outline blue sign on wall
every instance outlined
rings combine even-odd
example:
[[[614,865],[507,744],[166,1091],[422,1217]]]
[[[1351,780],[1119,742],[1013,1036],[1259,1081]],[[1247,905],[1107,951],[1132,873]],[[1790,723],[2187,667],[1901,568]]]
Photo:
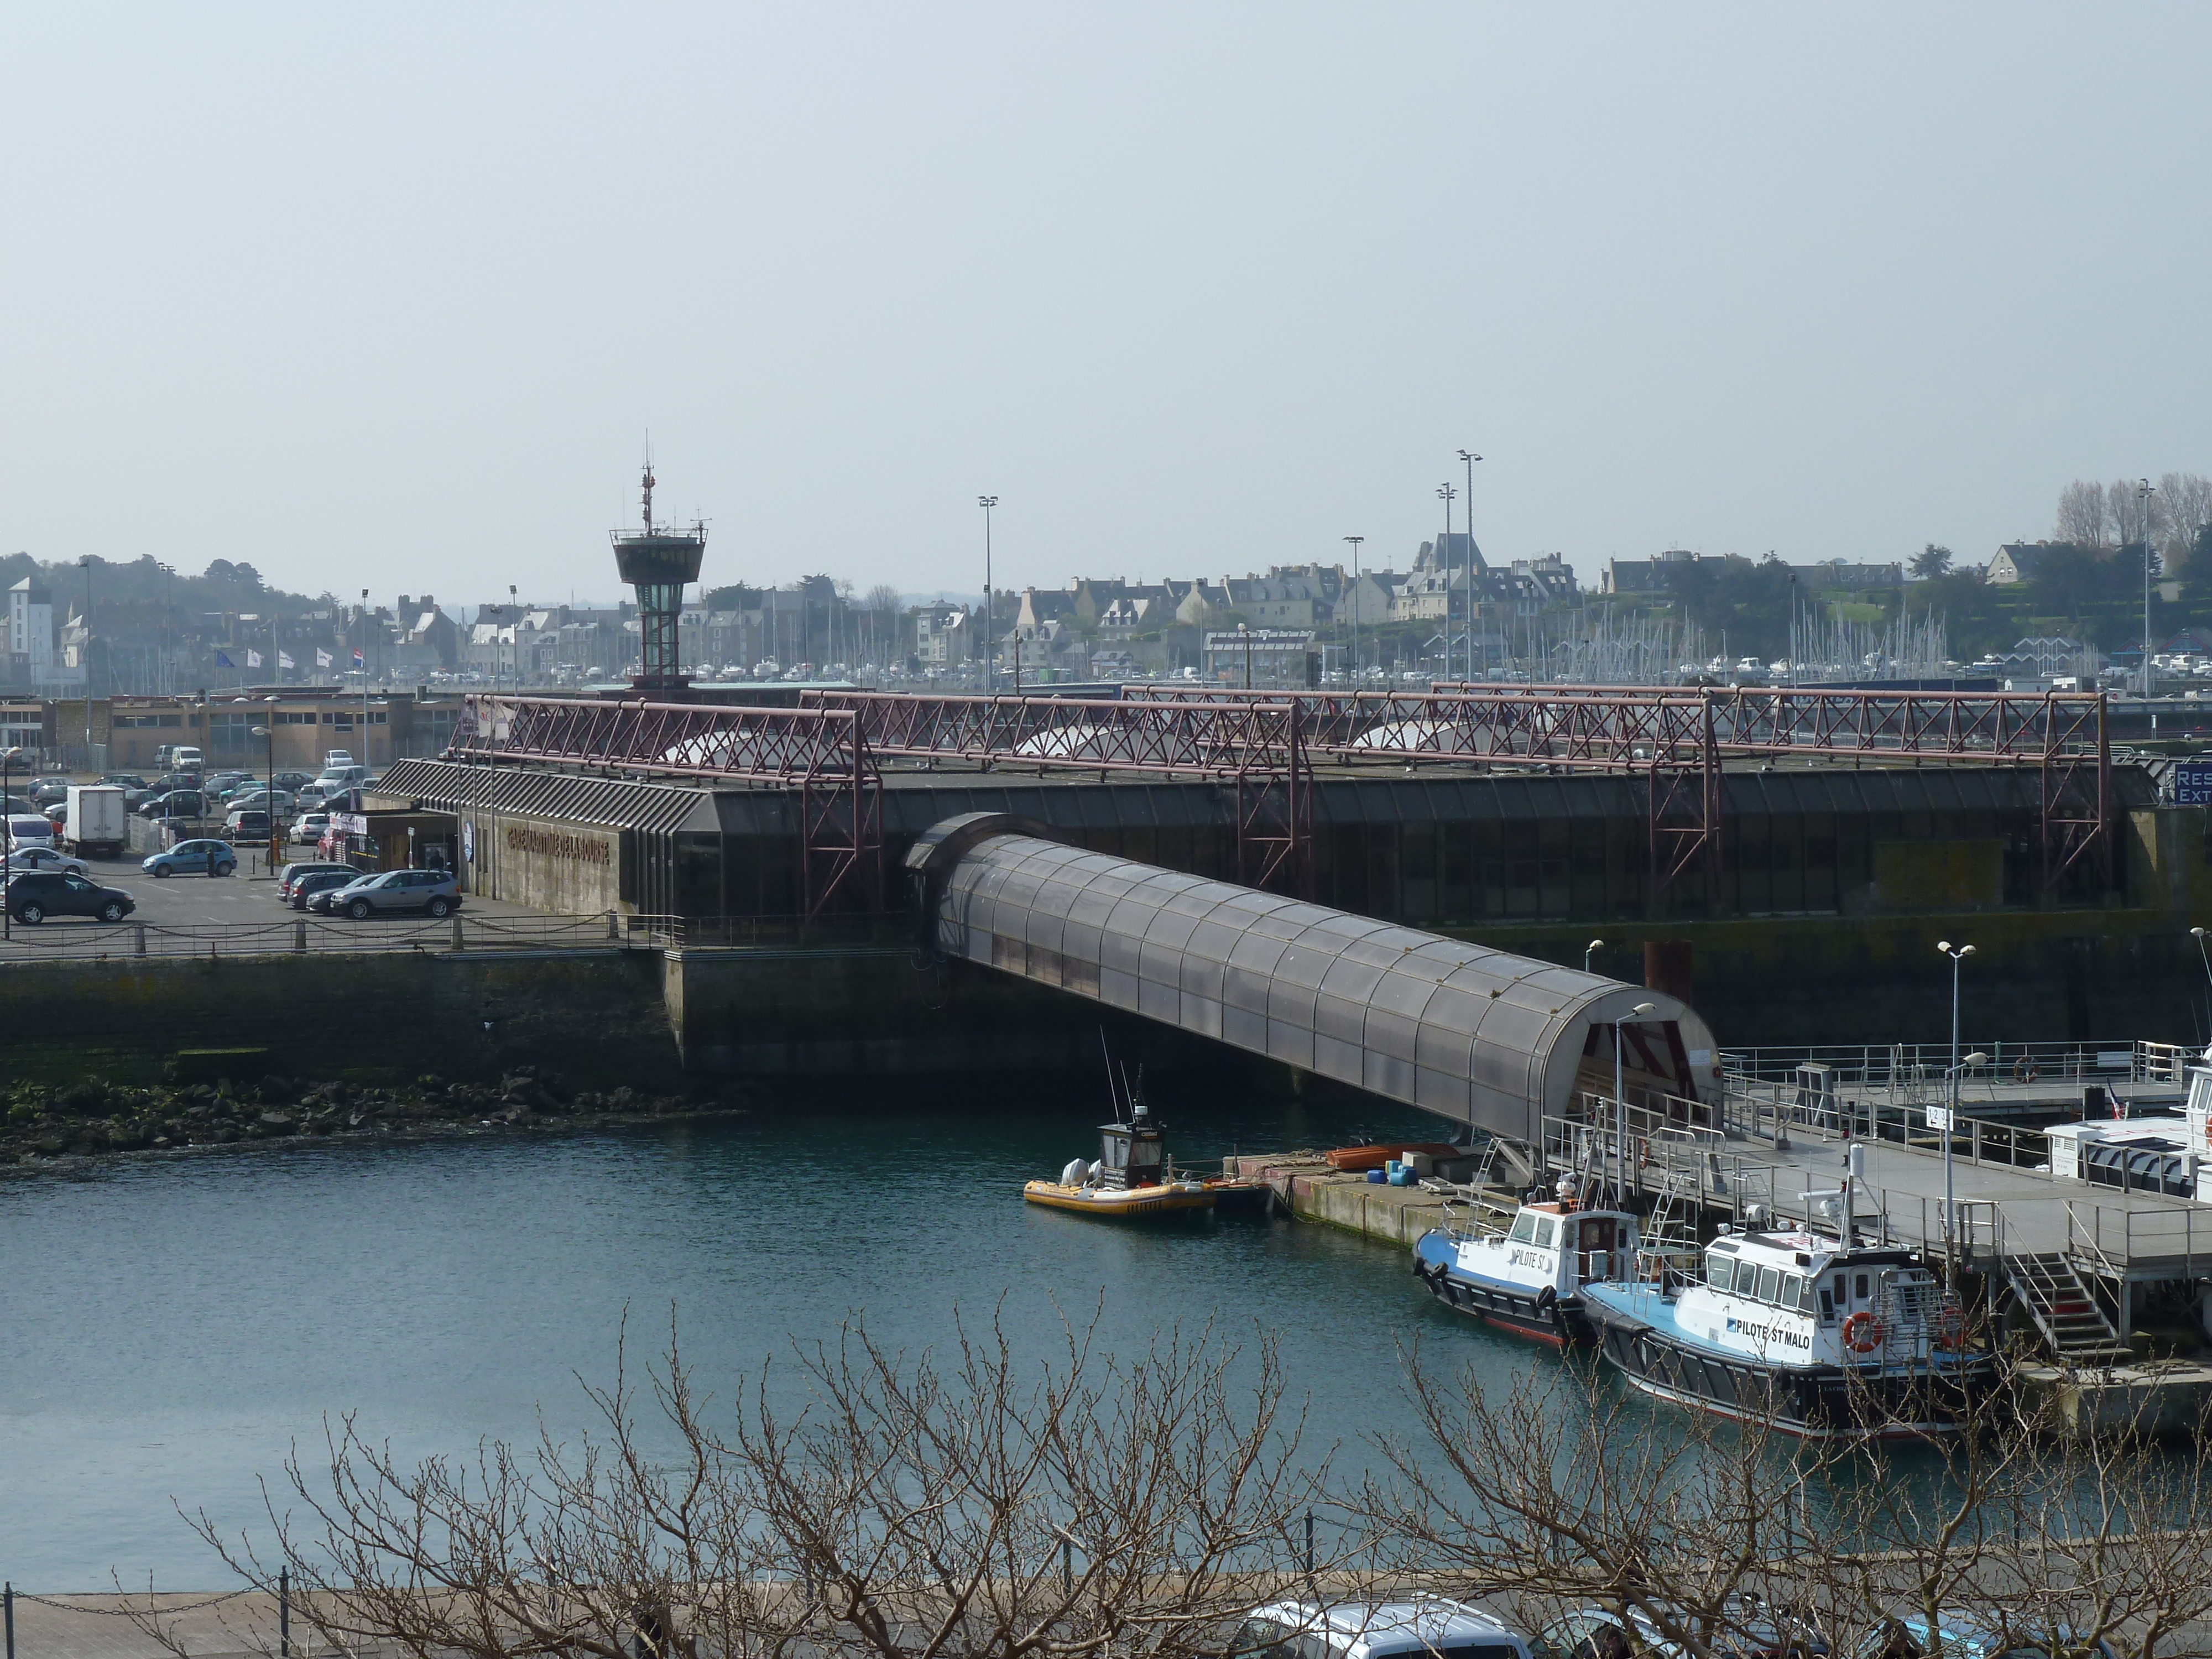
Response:
[[[2189,761],[2178,763],[2173,771],[2174,800],[2177,805],[2212,805],[2212,761]]]

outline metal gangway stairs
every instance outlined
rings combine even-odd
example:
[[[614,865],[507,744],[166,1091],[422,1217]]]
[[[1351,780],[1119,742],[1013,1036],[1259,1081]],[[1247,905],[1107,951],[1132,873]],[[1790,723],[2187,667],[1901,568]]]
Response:
[[[2093,1289],[2064,1252],[2002,1253],[1998,1257],[2008,1281],[2021,1305],[2029,1315],[2057,1360],[2078,1367],[2100,1367],[2129,1359],[2132,1352],[2102,1309]]]

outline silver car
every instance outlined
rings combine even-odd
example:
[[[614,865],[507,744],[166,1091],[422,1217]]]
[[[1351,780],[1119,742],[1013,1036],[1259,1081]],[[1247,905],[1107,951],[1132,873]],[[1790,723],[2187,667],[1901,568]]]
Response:
[[[48,845],[22,847],[15,851],[7,862],[9,871],[58,871],[84,876],[88,875],[88,866],[81,860],[66,856]]]
[[[341,889],[330,905],[331,910],[359,921],[380,914],[422,912],[438,919],[449,914],[461,904],[456,880],[450,872],[422,870],[400,870],[365,877]]]

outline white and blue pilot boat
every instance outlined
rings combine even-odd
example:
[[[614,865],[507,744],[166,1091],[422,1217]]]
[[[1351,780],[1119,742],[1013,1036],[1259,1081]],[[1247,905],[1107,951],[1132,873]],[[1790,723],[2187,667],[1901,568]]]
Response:
[[[1503,1234],[1451,1223],[1424,1234],[1414,1248],[1413,1270],[1444,1304],[1516,1333],[1563,1346],[1592,1340],[1595,1335],[1584,1312],[1587,1289],[1601,1282],[1625,1280],[1634,1270],[1638,1249],[1637,1218],[1623,1211],[1577,1208],[1570,1200],[1522,1205]]]
[[[1910,1251],[1893,1246],[1846,1245],[1836,1236],[1799,1231],[1725,1232],[1705,1248],[1703,1279],[1685,1284],[1593,1284],[1583,1298],[1604,1356],[1633,1386],[1655,1396],[1809,1437],[1921,1437],[1953,1431],[1993,1372],[1993,1358],[1972,1343],[1960,1304]]]

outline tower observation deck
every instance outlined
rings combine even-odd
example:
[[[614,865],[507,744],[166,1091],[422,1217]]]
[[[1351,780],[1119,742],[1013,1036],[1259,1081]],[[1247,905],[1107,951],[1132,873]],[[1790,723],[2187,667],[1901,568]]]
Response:
[[[621,579],[635,589],[641,629],[641,660],[631,684],[641,692],[677,692],[690,684],[678,665],[679,619],[685,586],[699,577],[706,540],[704,524],[696,520],[690,527],[655,527],[652,496],[656,482],[649,460],[642,473],[643,530],[611,532]]]

